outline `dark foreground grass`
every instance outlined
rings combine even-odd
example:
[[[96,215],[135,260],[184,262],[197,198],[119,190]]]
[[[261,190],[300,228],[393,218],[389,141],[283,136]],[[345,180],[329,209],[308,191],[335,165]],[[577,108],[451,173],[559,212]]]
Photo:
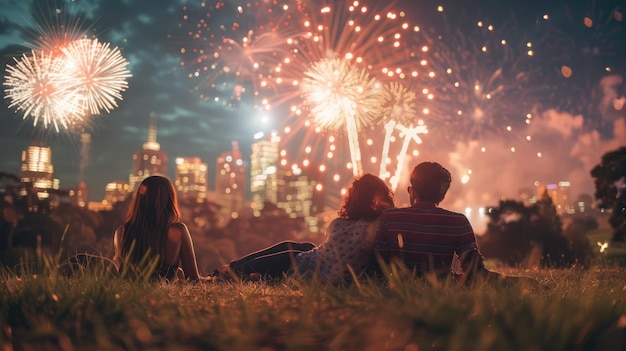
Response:
[[[329,286],[314,280],[303,282],[288,278],[280,282],[220,282],[207,284],[151,283],[139,279],[132,281],[109,275],[104,269],[91,267],[70,277],[59,275],[57,270],[17,275],[13,271],[3,270],[0,292],[0,350],[119,350],[334,350],[626,350],[626,271],[619,269],[604,269],[528,272],[552,288],[546,290],[519,284],[508,287],[479,283],[469,288],[429,279],[413,279],[407,272],[396,271],[382,282],[367,281],[347,286]]]

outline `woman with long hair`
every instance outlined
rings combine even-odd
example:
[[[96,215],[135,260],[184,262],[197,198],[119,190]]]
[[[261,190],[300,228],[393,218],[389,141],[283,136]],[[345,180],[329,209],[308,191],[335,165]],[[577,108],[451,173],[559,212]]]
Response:
[[[383,210],[394,206],[392,192],[381,179],[371,174],[366,174],[353,181],[336,219],[331,222],[326,232],[326,240],[318,246],[311,243],[301,243],[289,241],[282,242],[266,249],[245,256],[219,268],[217,273],[221,275],[232,274],[246,278],[256,274],[268,277],[280,277],[284,274],[301,273],[299,274],[316,273],[330,282],[337,283],[351,279],[353,274],[358,275],[364,271],[372,262],[373,254],[372,248],[378,225],[378,219]]]
[[[114,236],[115,261],[122,267],[127,264],[133,269],[140,268],[142,262],[153,259],[158,260],[153,277],[171,280],[175,278],[180,267],[185,278],[194,281],[205,279],[199,275],[193,243],[189,232],[185,224],[181,222],[180,214],[175,189],[170,180],[161,176],[150,176],[143,180],[136,191],[124,223],[116,229]]]

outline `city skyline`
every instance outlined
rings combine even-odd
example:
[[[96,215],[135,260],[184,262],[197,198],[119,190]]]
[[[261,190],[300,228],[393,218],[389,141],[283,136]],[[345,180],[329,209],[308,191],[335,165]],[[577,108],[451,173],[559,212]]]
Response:
[[[232,143],[231,150],[224,151],[215,161],[213,170],[217,173],[214,192],[208,190],[207,173],[212,169],[198,157],[176,157],[175,177],[171,178],[181,201],[187,204],[205,204],[214,203],[218,205],[217,225],[224,227],[233,218],[259,217],[267,202],[272,203],[292,219],[301,218],[310,232],[318,232],[321,223],[327,220],[339,205],[336,198],[322,190],[315,174],[303,174],[302,170],[282,164],[278,156],[279,140],[275,134],[267,136],[258,134],[249,160],[244,160],[236,142]],[[146,176],[163,174],[165,170],[155,161],[160,155],[154,151],[160,148],[156,140],[155,120],[152,115],[150,132],[144,148],[133,153],[133,160],[142,159],[138,155],[155,156],[145,158],[143,162],[136,162],[128,181],[112,181],[107,183],[105,197],[88,203],[89,187],[85,182],[80,182],[76,187],[68,188],[60,187],[59,179],[54,179],[53,151],[43,143],[34,143],[22,152],[22,171],[20,176],[23,182],[31,184],[38,199],[44,201],[42,211],[52,210],[62,202],[73,201],[76,205],[95,211],[110,209],[115,202],[122,201],[134,194],[129,183],[142,181]],[[573,215],[586,212],[594,207],[589,194],[572,195],[570,189],[572,184],[566,180],[552,183],[536,183],[531,187],[519,189],[518,196],[506,199],[522,202],[526,205],[534,204],[545,194],[550,197],[559,215]],[[476,230],[481,233],[486,227],[488,206],[466,207],[455,209],[464,212]],[[156,165],[159,171],[151,170]],[[261,179],[271,175],[271,179]],[[397,201],[396,205],[405,205]]]
[[[508,38],[528,36],[529,41],[536,38],[534,49],[541,65],[551,65],[544,82],[534,82],[533,89],[559,92],[548,101],[537,102],[532,110],[531,124],[519,126],[510,120],[488,117],[479,129],[487,136],[462,138],[464,127],[451,120],[424,118],[430,133],[422,137],[423,143],[412,148],[406,163],[410,165],[422,160],[434,160],[442,163],[453,172],[454,182],[448,202],[458,208],[464,205],[494,205],[500,196],[514,196],[518,190],[537,181],[549,183],[567,180],[572,182],[574,196],[581,193],[593,194],[593,182],[588,171],[599,162],[602,154],[626,143],[626,129],[624,121],[624,22],[618,2],[557,1],[545,6],[539,1],[516,5],[493,2],[476,2],[476,9],[460,8],[454,1],[442,1],[449,19],[466,9],[468,21],[457,21],[448,27],[475,27],[479,18],[497,25]],[[180,67],[180,47],[189,43],[175,37],[185,3],[192,11],[199,11],[195,2],[164,2],[148,7],[137,5],[79,1],[66,6],[78,8],[84,22],[90,24],[97,36],[117,46],[130,63],[129,88],[118,108],[110,113],[95,117],[90,128],[90,146],[85,152],[79,136],[35,128],[9,108],[6,99],[0,111],[1,149],[0,158],[2,171],[19,174],[19,155],[32,141],[42,137],[53,150],[56,178],[61,179],[61,187],[75,187],[83,177],[89,185],[91,200],[103,199],[105,185],[110,181],[127,178],[133,165],[130,155],[146,141],[149,113],[155,113],[159,121],[159,141],[163,150],[169,152],[168,175],[173,179],[176,157],[197,157],[210,164],[236,140],[245,158],[249,157],[254,134],[259,131],[281,130],[282,110],[258,111],[245,99],[236,106],[203,100],[194,91],[194,86],[187,78],[189,71]],[[37,23],[28,16],[43,11],[45,6],[39,0],[17,4],[2,2],[6,27],[0,31],[0,48],[5,66],[28,47],[28,31]],[[414,21],[426,28],[436,28],[438,2],[424,1],[417,4],[400,0],[396,7],[406,10]],[[545,23],[553,23],[572,40],[557,46],[542,21],[542,14],[550,14]],[[437,93],[449,97],[448,105],[469,106],[466,95]],[[458,69],[498,72],[497,67],[483,67],[474,59]],[[510,91],[510,99],[533,101],[528,92]],[[492,113],[490,105],[480,109],[475,104],[473,119],[480,121],[481,113]],[[513,109],[514,102],[506,100],[494,108]],[[507,29],[501,18],[510,18],[512,13],[516,23]],[[469,35],[459,38],[468,42],[485,38]],[[441,53],[454,62],[454,53],[441,49]],[[209,185],[214,184],[213,173],[209,170]],[[520,73],[530,75],[531,71],[524,67]],[[504,61],[502,70],[508,69],[508,62]],[[575,105],[576,100],[585,105],[581,108]],[[338,148],[347,149],[346,144],[337,144]],[[348,174],[340,182],[349,183]],[[402,182],[396,191],[403,193]]]
[[[136,189],[130,184],[135,181],[135,186],[145,178],[152,175],[162,175],[170,178],[181,197],[189,198],[201,204],[207,199],[214,201],[219,198],[218,191],[235,189],[242,197],[243,201],[248,202],[256,216],[265,201],[275,204],[286,201],[281,198],[290,192],[288,184],[290,179],[297,180],[302,176],[311,180],[311,189],[321,193],[324,187],[317,187],[314,174],[304,175],[302,169],[295,169],[283,164],[278,156],[279,142],[275,134],[268,135],[258,134],[252,146],[252,152],[249,159],[244,158],[236,141],[231,142],[231,150],[224,150],[211,166],[198,156],[175,157],[174,177],[169,175],[169,169],[159,166],[157,171],[143,173],[137,176],[136,171],[145,169],[141,163],[137,163],[127,179],[110,179],[105,186],[103,198],[89,199],[93,202],[104,202],[110,204],[122,200]],[[75,186],[61,186],[62,180],[54,177],[54,163],[53,150],[43,142],[34,142],[21,152],[21,171],[17,174],[24,182],[33,183],[34,188],[44,190],[62,190],[91,189],[87,183],[82,181]],[[571,181],[553,179],[547,183],[522,184],[518,190],[518,196],[511,199],[533,203],[546,190],[554,200],[560,213],[571,213],[573,208],[565,207],[561,209],[558,204],[560,196],[557,189],[567,189],[566,203],[575,206],[574,195],[570,193]],[[143,148],[134,152],[132,158],[136,161],[142,153],[155,151],[154,137],[157,131],[151,130],[149,137]],[[211,184],[208,180],[208,175],[212,170],[217,174],[215,182]],[[338,190],[341,197],[348,189],[344,186]],[[236,180],[228,180],[220,186],[221,178],[236,178]],[[233,184],[240,183],[243,178],[243,191]],[[107,197],[116,197],[112,202]],[[531,187],[536,190],[528,192]],[[577,194],[586,196],[591,194]],[[307,197],[312,200],[313,195]],[[85,207],[86,203],[79,206]]]

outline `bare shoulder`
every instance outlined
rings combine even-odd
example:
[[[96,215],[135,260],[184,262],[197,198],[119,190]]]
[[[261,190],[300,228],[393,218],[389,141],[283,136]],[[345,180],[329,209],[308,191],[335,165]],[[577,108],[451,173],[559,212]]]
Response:
[[[180,241],[181,237],[185,234],[189,232],[185,224],[181,222],[176,222],[171,225],[168,232],[168,238],[171,240],[176,241]]]

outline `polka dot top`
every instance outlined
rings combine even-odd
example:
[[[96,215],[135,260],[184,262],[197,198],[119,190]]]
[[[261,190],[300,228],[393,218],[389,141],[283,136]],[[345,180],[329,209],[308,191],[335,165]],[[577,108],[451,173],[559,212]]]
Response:
[[[321,276],[335,283],[351,279],[351,275],[348,266],[352,268],[357,275],[363,272],[373,258],[373,243],[378,227],[378,220],[350,220],[342,218],[336,218],[330,224],[326,232],[326,241],[310,251],[300,253],[295,258],[296,264],[300,273],[307,272],[317,272]]]

